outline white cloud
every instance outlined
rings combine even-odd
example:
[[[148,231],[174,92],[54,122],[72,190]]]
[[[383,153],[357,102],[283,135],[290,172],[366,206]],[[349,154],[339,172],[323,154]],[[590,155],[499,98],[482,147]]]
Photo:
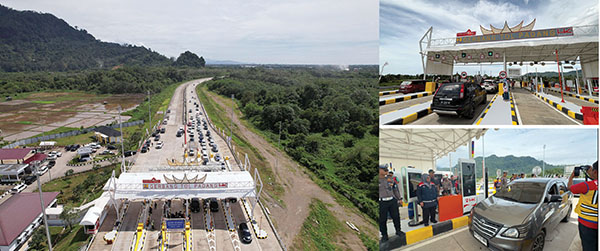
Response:
[[[380,66],[385,62],[390,62],[384,73],[422,74],[423,70],[419,53],[418,41],[422,37],[429,27],[433,26],[433,38],[453,38],[457,32],[462,32],[470,29],[479,33],[479,24],[487,28],[490,24],[500,28],[506,20],[509,26],[515,25],[522,21],[526,24],[537,18],[535,28],[544,28],[587,25],[598,25],[598,0],[572,1],[557,0],[539,1],[527,1],[519,2],[502,0],[498,1],[481,0],[477,1],[439,0],[381,0],[380,5],[381,20],[380,25]],[[479,72],[480,66],[456,66],[455,71],[466,70],[470,75]],[[482,66],[483,70],[495,74],[502,70],[502,66]],[[538,72],[551,71],[556,71],[556,66],[538,66]],[[536,72],[534,68],[522,66],[522,71]]]
[[[6,0],[3,4],[19,10],[32,10],[51,13],[72,25],[83,28],[100,40],[122,43],[143,44],[167,56],[177,56],[185,50],[190,50],[207,58],[260,63],[306,63],[329,64],[376,64],[378,60],[378,6],[370,1],[350,0],[342,3],[333,0],[287,1],[268,0],[264,1],[214,1],[210,0],[165,2],[156,0],[142,1],[96,0],[81,1],[69,0],[46,1],[40,0],[21,1],[17,0]]]

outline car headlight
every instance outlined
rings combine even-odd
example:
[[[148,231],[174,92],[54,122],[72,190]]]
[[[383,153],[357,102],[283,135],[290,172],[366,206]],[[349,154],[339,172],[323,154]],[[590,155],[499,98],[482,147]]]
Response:
[[[513,238],[517,238],[519,237],[519,233],[517,229],[515,228],[509,228],[503,232],[501,236]]]

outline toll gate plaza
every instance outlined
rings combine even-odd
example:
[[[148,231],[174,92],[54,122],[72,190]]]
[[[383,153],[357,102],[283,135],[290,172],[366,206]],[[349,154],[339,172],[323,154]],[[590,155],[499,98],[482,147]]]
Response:
[[[535,125],[558,124],[564,125],[585,124],[598,124],[598,25],[534,29],[535,19],[529,24],[510,27],[505,23],[503,28],[481,28],[483,35],[465,34],[450,38],[432,38],[433,27],[429,28],[419,42],[424,77],[429,87],[424,92],[408,93],[399,93],[399,89],[379,92],[380,121],[381,125],[434,125],[455,124],[478,125]],[[437,83],[431,76],[440,75],[453,76],[455,66],[480,66],[501,65],[504,70],[498,74],[497,88],[493,92],[488,92],[482,105],[475,105],[473,118],[439,115],[432,107],[432,101],[436,99],[436,90],[445,83]],[[558,83],[552,83],[541,77],[527,77],[521,74],[521,67],[526,66],[530,72],[538,65],[555,65],[561,74]],[[582,74],[576,78],[574,82],[570,80],[565,83],[563,69],[580,66]],[[479,76],[469,76],[463,71],[460,79],[453,77],[452,82],[467,82],[472,81],[478,84],[484,80]],[[503,98],[503,85],[509,85],[508,98]]]

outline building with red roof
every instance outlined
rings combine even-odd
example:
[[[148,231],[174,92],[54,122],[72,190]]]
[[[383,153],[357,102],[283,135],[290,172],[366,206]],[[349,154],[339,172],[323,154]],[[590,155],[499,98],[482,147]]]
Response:
[[[0,149],[0,164],[19,164],[23,163],[26,159],[34,155],[35,154],[31,151],[34,149],[30,148],[9,148],[5,149]]]
[[[39,193],[20,193],[10,197],[10,198],[0,205],[0,251],[9,251],[16,250],[29,238],[36,228],[43,224],[42,214]],[[44,201],[45,209],[56,204],[56,198],[60,192],[44,192],[42,195]]]

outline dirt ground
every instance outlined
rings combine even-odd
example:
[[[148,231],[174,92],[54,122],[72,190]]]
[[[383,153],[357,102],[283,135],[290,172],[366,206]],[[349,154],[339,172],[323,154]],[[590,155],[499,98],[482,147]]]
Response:
[[[251,131],[242,124],[237,114],[235,114],[234,121],[245,140],[255,147],[266,160],[275,174],[277,180],[285,189],[285,194],[281,197],[287,208],[283,208],[275,203],[266,203],[274,219],[277,223],[277,229],[284,242],[287,247],[291,247],[296,237],[300,231],[303,223],[309,212],[309,204],[314,197],[329,205],[329,209],[343,225],[347,221],[353,223],[364,233],[367,228],[369,233],[378,233],[376,227],[368,222],[365,218],[338,204],[330,193],[316,185],[297,163],[267,142],[265,139]],[[348,231],[337,239],[338,246],[345,246],[351,250],[367,250],[356,234],[351,231]],[[206,93],[208,97],[221,106],[226,107],[213,93]],[[279,165],[275,167],[276,159],[279,161]]]
[[[145,94],[98,95],[80,92],[41,92],[39,93],[32,93],[23,99],[4,102],[0,102],[0,129],[5,140],[12,141],[27,138],[62,126],[75,128],[106,124],[116,120],[118,113],[118,106],[121,105],[124,111],[133,109],[144,100]],[[123,121],[129,120],[129,116],[122,116]]]

